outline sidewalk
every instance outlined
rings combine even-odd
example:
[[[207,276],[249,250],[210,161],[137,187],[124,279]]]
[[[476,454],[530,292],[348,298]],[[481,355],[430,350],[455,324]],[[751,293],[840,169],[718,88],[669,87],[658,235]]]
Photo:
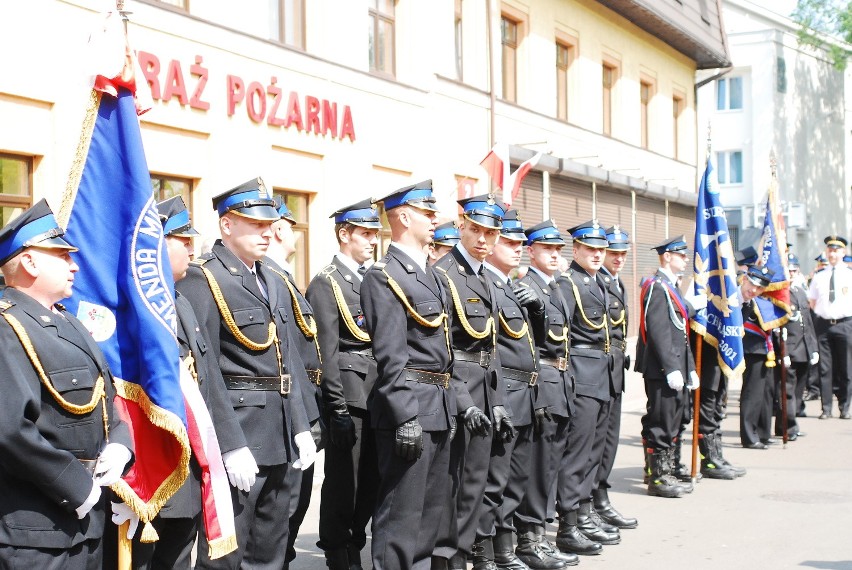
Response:
[[[582,557],[578,568],[616,568],[650,570],[682,568],[690,570],[766,568],[776,570],[802,568],[837,570],[852,568],[852,421],[837,420],[836,403],[833,420],[818,421],[819,402],[807,402],[808,418],[800,418],[800,429],[808,435],[783,447],[780,442],[766,450],[746,450],[739,445],[739,384],[729,386],[728,417],[723,423],[725,455],[731,462],[749,469],[745,477],[732,481],[702,480],[693,493],[677,500],[649,497],[642,482],[642,461],[640,421],[646,403],[641,375],[630,372],[627,381],[620,444],[612,479],[611,501],[623,514],[639,518],[639,528],[622,531],[622,543],[606,547],[600,556]],[[296,545],[299,555],[290,566],[291,570],[325,570],[323,555],[316,549],[319,490],[323,466],[319,463],[312,503]],[[691,430],[684,442],[684,461],[690,458]],[[556,529],[552,524],[548,531],[552,540]],[[366,564],[370,559],[366,549],[363,555]]]

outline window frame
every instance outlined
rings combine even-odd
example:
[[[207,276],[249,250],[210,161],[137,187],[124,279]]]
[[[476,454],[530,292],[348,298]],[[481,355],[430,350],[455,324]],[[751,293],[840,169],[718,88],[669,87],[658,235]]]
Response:
[[[716,81],[716,112],[742,111],[744,107],[744,80],[743,76],[735,76],[731,77],[725,77],[721,78]],[[737,80],[739,91],[739,107],[731,107],[731,81]]]
[[[464,53],[463,46],[463,0],[454,0],[454,48],[456,79],[462,82],[464,78],[463,69],[463,57]]]
[[[35,157],[28,155],[0,152],[0,161],[5,160],[9,160],[21,163],[26,170],[24,194],[15,194],[4,192],[2,175],[0,178],[0,227],[3,227],[18,215],[13,215],[10,220],[2,220],[3,214],[2,209],[7,208],[20,209],[21,212],[32,206],[33,202],[33,180],[35,161]]]
[[[292,227],[294,233],[299,234],[300,238],[296,239],[296,250],[287,261],[290,265],[291,272],[300,291],[305,291],[312,277],[310,259],[310,208],[314,195],[313,193],[288,188],[274,187],[272,191],[273,196],[279,196],[293,213],[296,223]],[[289,199],[304,200],[301,208],[294,208]],[[305,219],[299,219],[300,214]]]
[[[369,71],[374,74],[394,78],[396,75],[395,71],[396,57],[396,43],[395,45],[396,28],[395,24],[396,20],[396,0],[371,0],[368,12],[370,23],[370,36]],[[377,44],[379,36],[379,27],[382,22],[389,24],[391,36],[389,43],[390,49],[390,55],[389,70],[379,67],[379,57],[380,51]],[[378,5],[383,1],[388,2],[394,11],[391,15],[380,11]]]
[[[674,91],[672,96],[673,130],[673,158],[676,160],[680,160],[680,151],[679,147],[680,141],[681,118],[686,106],[686,100],[685,93]]]
[[[570,108],[572,99],[571,94],[571,88],[573,77],[573,67],[578,55],[578,38],[557,32],[556,41],[556,118],[562,121],[569,122],[572,114]],[[560,56],[563,51],[565,55],[564,62],[560,62]]]
[[[716,164],[717,180],[720,186],[736,186],[744,184],[743,159],[743,151],[740,149],[730,149],[732,150],[716,151]],[[731,180],[731,173],[733,172],[731,159],[738,154],[739,157],[738,172],[739,176],[739,180]]]
[[[306,48],[306,0],[271,0],[277,5],[278,15],[277,35],[271,39],[279,43],[300,49],[304,51]],[[294,34],[293,41],[287,41],[288,22],[290,21],[287,16],[292,16],[294,20],[299,21],[293,26]],[[292,3],[292,13],[288,13],[286,5],[288,1]]]
[[[156,192],[155,201],[159,203],[178,194],[164,195],[163,192],[165,183],[170,182],[184,183],[188,186],[186,192],[182,191],[180,193],[189,212],[193,212],[193,200],[195,185],[194,179],[153,172],[149,173],[152,184],[152,192]],[[154,187],[154,182],[160,182],[159,188]]]
[[[517,90],[518,86],[518,50],[521,42],[522,32],[522,22],[514,16],[505,12],[501,12],[500,27],[501,55],[501,99],[517,104],[518,96]],[[510,23],[514,32],[514,37],[509,41],[506,40],[506,23]],[[511,69],[507,68],[509,63],[511,63]]]
[[[601,63],[602,77],[602,134],[609,137],[613,137],[613,133],[615,100],[618,84],[620,77],[620,64],[612,58],[604,57]],[[607,81],[607,71],[611,73],[610,82]]]
[[[640,80],[639,85],[640,119],[640,146],[646,150],[650,149],[650,127],[652,116],[652,102],[656,92],[656,86],[653,80],[643,76]]]

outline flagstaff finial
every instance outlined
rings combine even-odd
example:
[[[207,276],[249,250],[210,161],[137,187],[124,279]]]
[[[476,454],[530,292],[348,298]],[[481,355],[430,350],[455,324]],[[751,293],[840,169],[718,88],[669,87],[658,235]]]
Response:
[[[708,120],[707,131],[707,144],[706,151],[708,159],[711,155],[712,140],[711,133],[711,124]]]

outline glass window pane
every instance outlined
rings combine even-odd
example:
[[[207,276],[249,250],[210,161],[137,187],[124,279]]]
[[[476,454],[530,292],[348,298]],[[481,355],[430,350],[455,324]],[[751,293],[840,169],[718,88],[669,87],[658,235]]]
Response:
[[[730,183],[742,183],[742,152],[738,151],[730,153]]]
[[[394,16],[394,10],[395,0],[378,0],[376,4],[378,11],[384,15],[392,17]]]
[[[26,196],[30,195],[29,183],[30,169],[30,163],[29,159],[17,157],[5,156],[0,155],[0,193],[21,196]]]
[[[393,23],[381,19],[378,24],[378,39],[377,46],[379,50],[377,57],[379,70],[388,73],[393,73],[393,46],[394,36]]]
[[[720,152],[716,152],[717,172],[717,179],[720,184],[727,184],[727,174],[726,153]]]
[[[727,79],[722,79],[717,81],[717,110],[725,110],[727,107]]]
[[[24,206],[0,206],[0,227],[3,227],[15,218],[22,213],[22,211],[29,207],[29,205]]]
[[[730,88],[730,92],[729,109],[742,109],[742,78],[740,77],[729,78]]]

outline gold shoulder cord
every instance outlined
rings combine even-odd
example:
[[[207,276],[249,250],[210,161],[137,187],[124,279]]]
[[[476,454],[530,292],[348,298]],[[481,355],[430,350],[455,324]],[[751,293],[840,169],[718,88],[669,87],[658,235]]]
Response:
[[[320,363],[322,363],[322,358],[317,337],[317,328],[315,320],[310,318],[306,319],[298,303],[297,293],[286,275],[272,267],[268,265],[266,267],[280,276],[287,286],[291,297],[291,302],[297,325],[304,336],[309,339],[313,340]]]
[[[341,289],[337,282],[327,273],[326,277],[330,283],[338,308],[339,312],[342,317],[348,331],[358,340],[364,342],[371,342],[370,335],[359,328],[350,312],[346,303]]]
[[[484,330],[480,332],[473,328],[465,315],[457,289],[452,280],[447,276],[447,282],[449,286],[456,313],[463,328],[468,335],[474,339],[481,340],[490,335],[492,336],[492,342],[496,345],[496,329],[493,317],[489,316]]]
[[[109,421],[106,407],[104,379],[100,374],[92,391],[92,397],[89,403],[82,405],[77,405],[67,401],[55,388],[46,374],[38,356],[26,331],[18,319],[4,311],[3,316],[12,328],[19,340],[33,366],[47,390],[64,410],[76,415],[90,414],[97,406],[100,400],[102,404],[105,439],[108,441]]]
[[[263,343],[254,342],[243,334],[236,325],[231,312],[222,294],[221,290],[212,273],[204,267],[200,267],[206,277],[215,301],[222,317],[227,327],[233,336],[242,344],[251,350],[257,351],[261,351],[269,348],[276,339],[276,327],[273,319],[270,323],[268,331],[268,339]]]
[[[517,340],[526,335],[528,340],[533,360],[535,360],[535,349],[532,337],[529,332],[529,328],[525,319],[523,326],[517,331],[511,329],[501,313],[499,313],[499,319],[501,327],[509,337]]]
[[[446,313],[442,313],[432,321],[428,320],[418,313],[410,304],[404,292],[396,281],[383,268],[382,271],[388,279],[388,285],[401,301],[412,318],[420,325],[432,328],[438,328],[443,322],[446,344],[449,355],[451,352],[451,345]]]

